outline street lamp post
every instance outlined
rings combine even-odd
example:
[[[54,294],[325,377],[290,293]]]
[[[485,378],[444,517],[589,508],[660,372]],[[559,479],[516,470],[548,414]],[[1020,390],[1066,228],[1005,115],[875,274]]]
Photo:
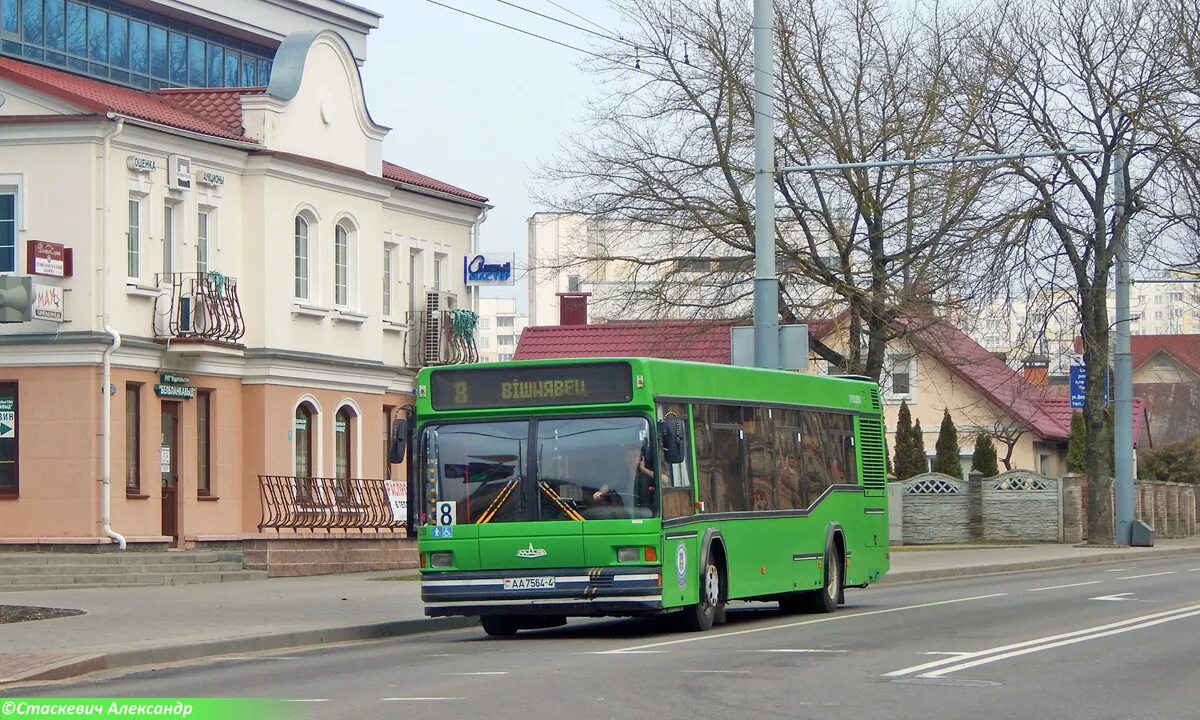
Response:
[[[1114,532],[1116,545],[1131,545],[1134,517],[1133,499],[1132,366],[1130,331],[1130,271],[1126,235],[1122,226],[1126,197],[1125,174],[1127,150],[1119,146],[1114,153],[1114,234],[1116,269],[1116,316],[1114,346],[1114,395],[1115,405],[1114,432]]]
[[[773,52],[773,0],[754,0],[753,15],[754,57],[754,92],[755,180],[754,184],[755,216],[754,357],[755,367],[779,369],[778,283],[775,265],[775,230],[774,197],[775,166]]]

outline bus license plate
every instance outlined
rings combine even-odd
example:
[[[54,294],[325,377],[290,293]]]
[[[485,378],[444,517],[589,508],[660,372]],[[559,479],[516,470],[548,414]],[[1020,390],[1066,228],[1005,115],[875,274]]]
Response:
[[[505,590],[547,589],[555,589],[555,577],[525,577],[523,578],[504,578],[503,585]]]

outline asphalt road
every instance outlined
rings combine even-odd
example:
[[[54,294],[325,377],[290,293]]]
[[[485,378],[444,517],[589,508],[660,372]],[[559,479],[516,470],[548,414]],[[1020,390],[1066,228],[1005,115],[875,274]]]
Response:
[[[293,700],[297,718],[363,719],[476,718],[526,720],[621,718],[749,720],[759,718],[888,719],[1040,718],[1100,720],[1106,718],[1195,718],[1200,710],[1200,558],[1184,558],[847,590],[847,604],[832,615],[785,616],[772,605],[733,606],[728,623],[702,635],[667,632],[645,620],[573,620],[564,628],[523,633],[510,640],[488,639],[479,628],[283,654],[217,659],[197,664],[91,677],[85,681],[7,689],[0,697],[273,697]]]

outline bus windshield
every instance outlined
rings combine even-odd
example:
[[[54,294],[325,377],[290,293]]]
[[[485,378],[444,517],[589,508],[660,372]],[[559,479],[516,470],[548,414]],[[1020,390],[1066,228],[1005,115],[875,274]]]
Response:
[[[634,416],[604,417],[561,417],[531,420],[479,422],[431,425],[423,430],[421,439],[422,479],[433,492],[427,512],[432,514],[434,501],[454,501],[458,524],[530,521],[582,521],[605,518],[644,518],[658,515],[658,487],[648,419]]]

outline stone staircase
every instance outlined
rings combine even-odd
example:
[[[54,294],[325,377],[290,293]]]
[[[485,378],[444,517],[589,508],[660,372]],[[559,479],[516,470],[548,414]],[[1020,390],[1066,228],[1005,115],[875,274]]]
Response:
[[[58,552],[0,553],[0,592],[16,591],[144,586],[179,585],[265,579],[267,571],[245,570],[241,551],[186,551],[71,553]]]

